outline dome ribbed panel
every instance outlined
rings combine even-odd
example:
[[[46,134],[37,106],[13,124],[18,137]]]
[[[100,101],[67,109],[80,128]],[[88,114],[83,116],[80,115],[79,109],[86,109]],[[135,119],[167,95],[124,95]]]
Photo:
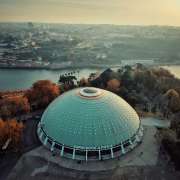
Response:
[[[76,89],[65,93],[52,102],[42,116],[41,123],[46,134],[57,142],[68,146],[84,148],[90,148],[109,147],[117,145],[131,138],[137,132],[140,125],[139,117],[132,107],[120,97],[108,91],[102,90],[103,94],[99,97],[94,99],[89,99],[83,98],[78,95],[80,89]]]

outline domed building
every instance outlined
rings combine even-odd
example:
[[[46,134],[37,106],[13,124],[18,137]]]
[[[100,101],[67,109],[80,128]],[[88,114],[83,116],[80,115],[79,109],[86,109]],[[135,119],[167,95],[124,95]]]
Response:
[[[71,159],[88,161],[93,160],[105,160],[120,157],[132,150],[142,141],[143,133],[143,129],[139,117],[135,111],[128,103],[118,96],[111,92],[93,87],[86,87],[84,88],[78,88],[67,92],[60,96],[50,104],[44,113],[38,126],[37,132],[40,140],[46,148],[53,152],[53,154]]]

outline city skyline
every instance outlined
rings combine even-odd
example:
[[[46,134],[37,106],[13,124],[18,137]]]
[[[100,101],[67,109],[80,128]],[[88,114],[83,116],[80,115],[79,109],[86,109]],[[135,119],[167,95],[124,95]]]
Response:
[[[38,0],[38,2],[34,0],[12,0],[0,0],[0,22],[25,22],[29,21],[36,22],[62,23],[83,24],[98,24],[137,25],[165,25],[180,26],[180,0],[159,0],[158,2],[155,0],[147,1],[149,0],[105,0],[101,1],[91,0]]]

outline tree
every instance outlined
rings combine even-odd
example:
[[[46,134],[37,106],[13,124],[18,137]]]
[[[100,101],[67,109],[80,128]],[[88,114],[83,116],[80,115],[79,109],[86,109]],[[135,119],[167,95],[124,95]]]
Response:
[[[17,120],[13,119],[4,121],[1,119],[0,120],[0,151],[2,151],[4,146],[7,145],[7,148],[6,146],[4,150],[13,150],[17,151],[19,148],[21,144],[21,140],[23,129],[24,128],[23,123],[18,123]],[[9,143],[7,144],[6,143],[9,141]]]
[[[59,79],[59,83],[71,85],[72,86],[73,85],[74,87],[74,81],[78,81],[77,80],[76,76],[75,76],[70,75],[73,73],[68,73],[68,77],[65,73],[65,75],[60,75]]]
[[[114,92],[118,92],[120,90],[120,86],[121,82],[119,80],[115,79],[112,79],[108,81],[107,84],[107,90]]]
[[[118,95],[127,100],[129,93],[128,89],[124,86],[121,86],[120,91],[119,90]]]
[[[33,86],[30,90],[29,89],[25,95],[28,99],[31,105],[31,106],[35,106],[35,108],[43,108],[45,107],[58,96],[60,95],[60,90],[59,86],[54,83],[48,80],[41,80],[33,84]]]
[[[165,97],[167,97],[169,101],[168,106],[173,113],[180,111],[180,96],[176,90],[172,89],[171,89],[167,91],[165,95]]]
[[[161,133],[162,138],[162,142],[163,146],[168,153],[171,159],[174,163],[175,166],[177,170],[180,170],[180,146],[179,139],[177,139],[177,136],[175,132],[171,129],[166,129],[168,130],[163,130]]]
[[[136,63],[136,69],[139,70],[145,70],[146,68],[143,64],[139,63]]]
[[[179,95],[177,91],[173,89],[170,89],[166,92],[165,97],[166,95],[169,99],[173,97],[178,98],[179,98]]]
[[[132,86],[133,86],[134,80],[134,72],[132,68],[132,67],[127,65],[127,66],[124,67],[124,71],[121,76],[122,84],[128,88]]]
[[[158,77],[163,77],[170,78],[174,78],[174,77],[173,73],[172,75],[170,71],[163,68],[156,68],[152,69],[153,73]]]
[[[0,116],[4,118],[7,118],[16,116],[24,114],[30,112],[30,105],[27,98],[22,96],[11,96],[13,97],[8,97],[1,100],[0,103],[1,108],[0,109]]]
[[[88,79],[84,78],[81,78],[79,82],[79,86],[82,87],[89,86],[90,83],[89,83]]]

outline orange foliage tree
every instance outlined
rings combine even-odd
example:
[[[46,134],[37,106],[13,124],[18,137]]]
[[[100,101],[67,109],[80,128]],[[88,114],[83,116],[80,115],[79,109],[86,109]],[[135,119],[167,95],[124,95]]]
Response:
[[[21,140],[23,129],[23,123],[18,123],[15,119],[9,120],[4,121],[0,119],[0,151],[4,151],[3,150],[4,147],[4,150],[9,149],[11,149],[17,151],[19,148],[21,144]],[[7,145],[6,143],[9,141],[9,142]]]
[[[168,105],[170,109],[173,113],[180,111],[180,96],[176,90],[172,89],[171,89],[167,91],[165,95],[168,99],[169,101]]]
[[[120,88],[121,82],[117,79],[112,79],[108,81],[107,84],[107,90],[114,92],[116,92],[120,90]]]
[[[48,80],[41,80],[35,83],[34,83],[32,88],[26,92],[25,96],[27,97],[31,105],[36,107],[37,108],[41,108],[45,107],[60,94],[60,89],[58,85]]]
[[[6,118],[12,117],[23,114],[28,113],[30,110],[30,106],[27,98],[22,96],[13,96],[15,97],[6,98],[2,98],[4,99],[0,100],[0,116]]]

